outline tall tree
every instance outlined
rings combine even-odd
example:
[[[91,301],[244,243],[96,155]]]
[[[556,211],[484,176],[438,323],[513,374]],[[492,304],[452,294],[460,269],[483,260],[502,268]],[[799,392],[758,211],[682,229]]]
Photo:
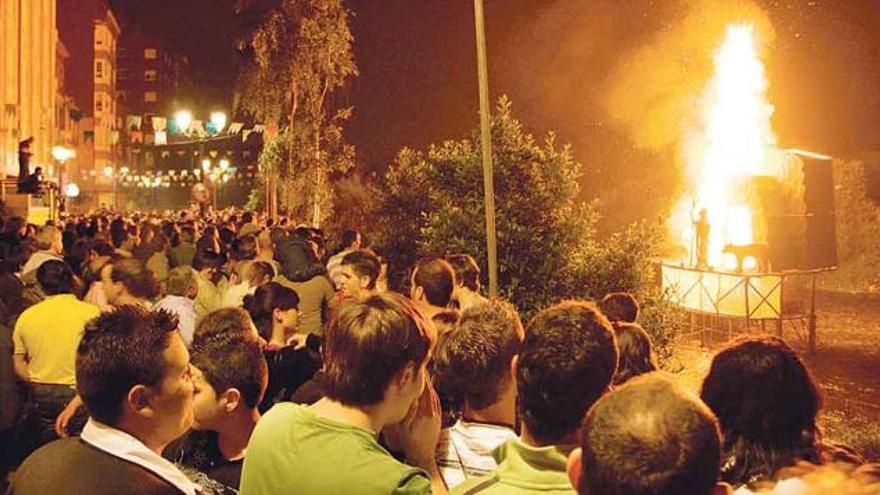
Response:
[[[330,177],[349,170],[354,166],[354,148],[345,141],[342,130],[353,109],[342,103],[337,93],[358,73],[352,50],[353,39],[348,24],[350,13],[340,0],[283,0],[275,7],[270,9],[249,38],[245,48],[251,59],[250,64],[244,68],[239,84],[239,109],[266,123],[272,129],[280,129],[279,134],[270,133],[266,149],[259,163],[270,184],[277,177],[279,200],[297,219],[310,219],[316,226],[330,214],[332,189]]]

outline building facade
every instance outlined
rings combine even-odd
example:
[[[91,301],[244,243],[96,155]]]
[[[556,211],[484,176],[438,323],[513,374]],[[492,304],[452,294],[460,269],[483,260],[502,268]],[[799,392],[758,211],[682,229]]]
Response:
[[[168,50],[161,39],[138,28],[126,28],[120,39],[118,54],[117,100],[124,114],[139,116],[147,119],[153,116],[168,116],[173,113],[181,88],[185,84],[184,77],[188,70],[188,61]]]
[[[47,172],[52,165],[51,149],[57,139],[56,120],[56,63],[57,57],[56,0],[0,0],[0,172],[6,176],[18,176],[18,143],[33,136],[31,168],[42,165]]]
[[[115,186],[118,157],[119,130],[121,126],[116,102],[117,49],[120,27],[107,0],[58,0],[58,34],[69,52],[65,77],[67,89],[80,113],[77,127],[82,136],[74,141],[79,142],[75,165],[67,169],[71,177],[78,181],[87,203],[108,206],[116,204]]]

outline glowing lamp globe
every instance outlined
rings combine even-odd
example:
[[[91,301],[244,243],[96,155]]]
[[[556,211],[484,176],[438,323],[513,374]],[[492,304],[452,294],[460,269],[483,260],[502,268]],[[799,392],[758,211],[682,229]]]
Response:
[[[70,182],[64,188],[64,195],[69,198],[77,198],[80,194],[80,190],[79,186],[75,183]]]
[[[223,112],[212,112],[210,115],[210,121],[213,126],[216,133],[222,132],[226,125],[227,121],[227,115]]]
[[[175,113],[174,119],[180,132],[185,134],[189,129],[192,122],[192,113],[186,110],[181,110]]]

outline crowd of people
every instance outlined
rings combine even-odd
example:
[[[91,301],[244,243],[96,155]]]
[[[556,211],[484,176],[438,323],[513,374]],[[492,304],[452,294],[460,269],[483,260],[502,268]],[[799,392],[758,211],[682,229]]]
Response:
[[[18,217],[5,218],[0,236],[0,481],[11,494],[375,494],[409,493],[498,494],[536,493],[597,495],[844,494],[880,493],[880,469],[845,446],[828,441],[817,423],[822,397],[806,365],[792,348],[776,337],[742,337],[717,352],[698,395],[690,392],[658,368],[649,335],[639,323],[639,302],[629,293],[612,293],[597,302],[566,300],[541,310],[524,325],[512,302],[482,296],[479,266],[469,254],[455,253],[422,258],[411,269],[406,290],[389,290],[386,263],[356,230],[328,239],[322,231],[245,211],[201,212],[191,209],[163,214],[97,212],[37,227]]]

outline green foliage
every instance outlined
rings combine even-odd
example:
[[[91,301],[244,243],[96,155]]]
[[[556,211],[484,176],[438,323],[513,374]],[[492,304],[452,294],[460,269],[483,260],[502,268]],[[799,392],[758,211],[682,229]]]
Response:
[[[335,105],[334,93],[358,73],[352,50],[353,39],[348,25],[349,13],[340,0],[284,0],[275,8],[271,9],[250,37],[248,47],[252,56],[239,81],[239,110],[284,131],[270,139],[260,160],[265,173],[280,176],[278,196],[281,207],[298,220],[312,219],[316,224],[331,214],[332,196],[331,178],[352,170],[354,163],[354,147],[344,141],[343,127],[352,114],[351,107]]]
[[[658,293],[652,263],[663,233],[661,220],[640,222],[602,241],[596,238],[597,205],[579,200],[579,180],[583,171],[568,146],[559,146],[552,133],[539,141],[525,131],[513,115],[510,100],[501,97],[493,115],[492,130],[500,295],[515,302],[525,320],[541,309],[566,298],[598,299],[610,291],[627,291],[635,293],[644,306],[643,321],[653,335],[661,358],[668,356],[680,318],[671,312]],[[389,280],[393,288],[404,289],[406,271],[420,256],[452,252],[473,254],[483,269],[483,282],[486,286],[486,248],[482,164],[477,133],[471,139],[448,141],[421,151],[403,148],[378,185],[374,227],[379,232],[377,241],[390,262]]]

